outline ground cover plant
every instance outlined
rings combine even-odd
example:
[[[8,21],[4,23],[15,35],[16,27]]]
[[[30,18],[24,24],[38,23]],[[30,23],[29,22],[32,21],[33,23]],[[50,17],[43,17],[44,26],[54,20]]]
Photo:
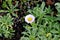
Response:
[[[26,30],[24,32],[21,33],[23,34],[23,37],[22,36],[20,40],[60,40],[60,24],[59,23],[58,20],[60,21],[59,16],[58,15],[59,13],[57,13],[57,15],[56,15],[54,17],[52,9],[50,9],[50,6],[48,8],[45,8],[45,3],[43,1],[40,7],[37,6],[37,7],[35,7],[32,10],[28,10],[28,12],[35,16],[35,18],[38,18],[37,19],[33,21],[33,23],[31,23],[32,20],[35,19],[31,16],[29,15],[28,16],[30,16],[30,17],[27,17],[27,19],[24,20],[28,20],[25,22],[30,23],[30,25],[26,25],[26,26],[24,26]],[[57,5],[57,7],[56,8],[58,12],[60,12],[58,10],[59,9],[59,6],[58,6],[59,3],[57,3],[55,5]],[[47,14],[49,14],[48,16]],[[45,9],[44,8],[45,8]],[[29,19],[30,18],[30,19]],[[31,18],[32,18],[32,19]],[[30,21],[30,22],[29,21]]]
[[[59,0],[0,0],[0,40],[60,40],[60,4]]]
[[[0,36],[2,37],[3,36],[7,38],[13,38],[11,37],[15,34],[13,34],[14,31],[12,26],[13,24],[13,20],[12,22],[13,18],[9,15],[11,14],[7,14],[7,15],[2,17],[1,15],[0,20]]]

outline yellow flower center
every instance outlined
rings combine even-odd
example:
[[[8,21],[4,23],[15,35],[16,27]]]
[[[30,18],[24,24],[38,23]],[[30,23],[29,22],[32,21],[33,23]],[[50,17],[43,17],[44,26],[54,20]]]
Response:
[[[27,18],[28,21],[32,21],[32,18],[30,17]]]

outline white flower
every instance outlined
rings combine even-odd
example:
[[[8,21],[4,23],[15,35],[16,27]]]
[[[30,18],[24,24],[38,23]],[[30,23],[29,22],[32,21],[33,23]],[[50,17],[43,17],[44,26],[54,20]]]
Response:
[[[35,18],[33,15],[30,14],[25,17],[25,22],[30,23],[34,22]]]

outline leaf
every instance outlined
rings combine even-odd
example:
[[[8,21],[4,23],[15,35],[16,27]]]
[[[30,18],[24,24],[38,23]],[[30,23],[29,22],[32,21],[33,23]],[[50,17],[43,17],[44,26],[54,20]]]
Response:
[[[45,2],[42,2],[40,9],[41,8],[40,12],[41,11],[42,13],[42,9],[43,10],[45,6]]]
[[[13,21],[11,20],[13,20],[10,14],[8,12],[8,14],[1,17],[0,20],[0,36],[4,36],[6,38],[12,38],[12,37],[14,33],[12,32],[15,32],[12,27],[13,23]]]
[[[59,33],[59,32],[53,29],[52,31],[51,29],[51,33],[56,34],[54,33]]]
[[[0,12],[9,12],[6,10],[0,10]]]
[[[2,7],[5,8],[7,8],[7,5],[5,1],[3,1]]]
[[[18,1],[16,1],[16,5],[12,8],[16,8],[18,5]]]
[[[27,32],[22,32],[23,35],[29,36]]]
[[[55,3],[55,7],[60,14],[60,3]]]
[[[46,14],[50,14],[52,12],[52,8],[51,10],[50,6],[47,7],[49,8],[45,7],[45,10]]]
[[[21,37],[21,39],[19,40],[29,40],[29,38],[27,37]]]

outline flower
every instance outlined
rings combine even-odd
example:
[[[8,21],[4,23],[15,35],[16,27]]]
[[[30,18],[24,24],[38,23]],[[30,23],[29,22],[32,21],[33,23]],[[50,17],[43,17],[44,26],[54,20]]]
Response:
[[[35,18],[33,15],[30,14],[25,17],[25,22],[30,23],[34,22]]]

